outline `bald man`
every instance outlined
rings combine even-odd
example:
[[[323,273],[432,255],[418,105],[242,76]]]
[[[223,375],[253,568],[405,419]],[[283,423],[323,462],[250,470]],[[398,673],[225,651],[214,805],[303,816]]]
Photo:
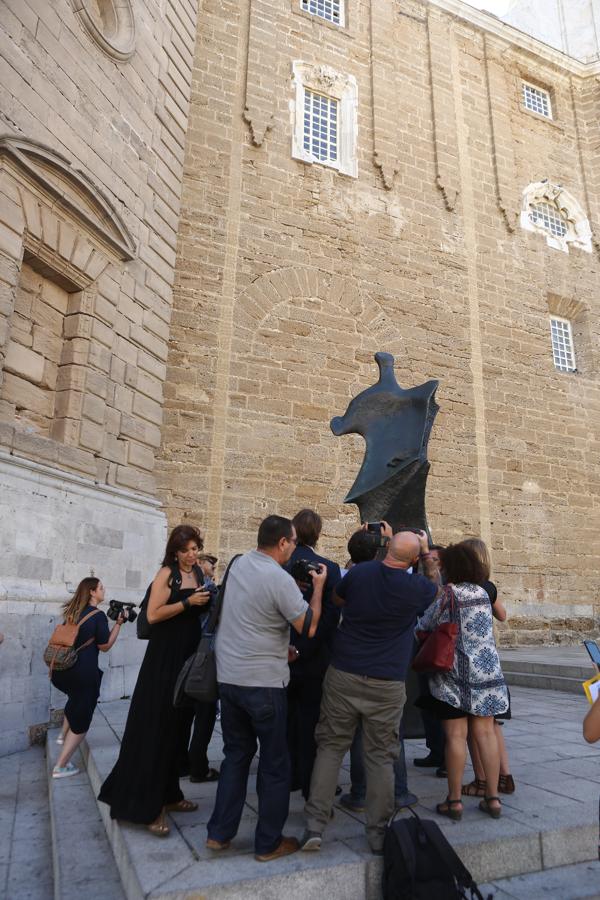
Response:
[[[362,563],[352,568],[336,588],[333,601],[344,608],[342,622],[335,636],[331,663],[324,681],[320,718],[315,733],[318,750],[312,775],[309,798],[305,807],[307,829],[300,844],[303,850],[319,850],[324,829],[329,820],[340,767],[358,725],[362,727],[367,786],[366,799],[366,834],[372,853],[382,854],[385,825],[394,811],[394,781],[393,764],[399,753],[399,722],[406,697],[405,680],[411,656],[414,630],[417,618],[435,599],[439,590],[437,566],[429,554],[426,534],[403,531],[391,537],[385,559]],[[425,576],[407,572],[420,558]]]

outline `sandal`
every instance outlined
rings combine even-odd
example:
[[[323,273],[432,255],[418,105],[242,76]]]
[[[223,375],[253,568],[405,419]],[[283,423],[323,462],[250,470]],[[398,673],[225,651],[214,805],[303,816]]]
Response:
[[[494,819],[499,819],[502,812],[500,799],[496,795],[491,797],[485,797],[479,804],[479,809],[487,814]],[[491,801],[497,801],[499,805],[498,807],[492,807],[489,805]]]
[[[220,775],[219,771],[213,768],[209,768],[207,774],[203,777],[197,777],[193,775],[190,775],[190,783],[201,783],[214,782],[218,780]]]
[[[154,835],[160,837],[165,837],[169,835],[170,831],[169,827],[165,821],[162,813],[159,818],[152,823],[147,825],[147,829]]]
[[[461,794],[465,796],[480,797],[485,797],[486,785],[486,781],[475,778],[472,782],[462,786]]]
[[[512,774],[504,775],[501,774],[499,777],[498,788],[499,793],[507,794],[511,794],[515,792],[515,784]]]
[[[198,804],[192,801],[186,799],[182,799],[176,803],[171,804],[167,804],[166,809],[170,812],[192,812],[198,809]]]
[[[462,809],[454,809],[453,807],[459,805],[462,807],[462,799],[451,800],[448,796],[443,803],[436,805],[436,810],[440,815],[445,816],[455,821],[460,821],[462,817],[463,811]]]

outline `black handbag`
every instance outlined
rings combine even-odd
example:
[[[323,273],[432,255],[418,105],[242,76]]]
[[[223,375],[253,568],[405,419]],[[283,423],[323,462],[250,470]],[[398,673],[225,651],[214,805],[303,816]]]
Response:
[[[214,645],[215,633],[220,617],[228,575],[233,563],[242,554],[237,554],[230,561],[219,589],[218,594],[206,624],[197,651],[185,661],[176,681],[173,700],[173,706],[178,707],[189,705],[189,701],[208,703],[216,701],[218,697],[217,671]]]

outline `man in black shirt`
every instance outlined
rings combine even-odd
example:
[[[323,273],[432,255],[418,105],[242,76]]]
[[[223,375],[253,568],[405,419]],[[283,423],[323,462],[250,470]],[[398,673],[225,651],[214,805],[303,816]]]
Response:
[[[307,829],[301,844],[303,850],[319,850],[323,831],[329,819],[340,765],[350,746],[357,726],[362,726],[367,783],[366,806],[367,838],[372,851],[377,854],[382,852],[385,824],[394,810],[394,782],[393,763],[399,752],[398,726],[406,696],[404,683],[411,656],[414,629],[417,618],[438,595],[437,569],[429,557],[426,533],[400,532],[391,539],[385,560],[366,562],[352,568],[336,589],[337,602],[343,607],[343,618],[334,640],[332,660],[324,682],[320,719],[315,733],[318,749],[312,776],[309,800],[306,805]],[[420,558],[427,577],[406,573]]]

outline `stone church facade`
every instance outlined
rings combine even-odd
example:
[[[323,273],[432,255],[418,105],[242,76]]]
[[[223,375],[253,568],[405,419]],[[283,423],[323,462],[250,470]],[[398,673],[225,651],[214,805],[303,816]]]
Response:
[[[41,652],[60,602],[91,569],[106,582],[108,597],[138,601],[159,562],[168,523],[198,523],[221,560],[252,545],[260,518],[313,505],[327,520],[321,549],[342,561],[357,511],[342,504],[362,459],[360,440],[332,436],[327,422],[376,377],[375,350],[394,353],[398,380],[405,387],[438,377],[440,410],[431,438],[428,513],[433,536],[440,543],[479,533],[492,547],[495,576],[511,614],[508,638],[524,642],[573,637],[597,627],[600,480],[598,364],[600,64],[588,46],[580,54],[573,39],[566,53],[458,0],[243,0],[121,0],[1,1],[0,10],[0,499],[3,552],[0,562],[0,712],[5,723],[0,752],[19,747],[62,699],[51,695]],[[110,657],[102,691],[105,698],[131,694],[142,646],[126,628]]]

